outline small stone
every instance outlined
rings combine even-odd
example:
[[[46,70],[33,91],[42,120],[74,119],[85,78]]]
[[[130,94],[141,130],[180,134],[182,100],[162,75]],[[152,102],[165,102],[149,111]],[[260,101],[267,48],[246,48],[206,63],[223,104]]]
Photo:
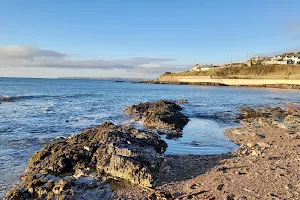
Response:
[[[52,192],[55,194],[60,194],[60,188],[56,186],[52,189]]]
[[[291,185],[286,185],[283,187],[287,190],[288,190],[292,189]]]
[[[221,184],[217,186],[217,190],[221,191],[223,189],[224,185],[225,184]]]
[[[84,176],[84,174],[83,170],[79,169],[78,168],[75,172],[74,176],[75,178],[79,178],[83,176]]]
[[[292,131],[288,131],[287,134],[292,135],[296,133],[296,131],[290,130]]]
[[[282,123],[278,123],[280,122],[276,123],[278,127],[283,129],[287,129],[286,125],[285,125]]]
[[[244,150],[240,153],[243,155],[247,154],[247,150]]]
[[[293,139],[300,139],[300,132],[298,132],[294,134],[292,136]]]
[[[256,137],[263,139],[265,138],[265,135],[261,134],[255,134]]]
[[[32,194],[33,194],[34,190],[31,186],[28,190],[29,193]]]
[[[246,175],[248,173],[244,172],[235,172],[235,174],[240,175]]]
[[[271,146],[271,145],[265,142],[258,142],[258,145],[264,148],[267,148]]]
[[[255,144],[250,142],[251,143],[247,143],[247,145],[250,149],[251,148],[255,147]]]
[[[229,200],[234,200],[235,195],[231,194],[232,195],[227,195],[226,199]]]
[[[261,152],[256,149],[252,151],[251,155],[253,156],[257,156],[261,155]]]
[[[193,185],[189,187],[192,189],[196,189],[197,187],[196,183],[195,185],[194,183]]]

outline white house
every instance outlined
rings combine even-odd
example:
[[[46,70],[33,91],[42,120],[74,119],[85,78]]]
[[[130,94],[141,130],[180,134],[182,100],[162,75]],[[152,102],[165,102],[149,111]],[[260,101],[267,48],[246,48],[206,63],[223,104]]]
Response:
[[[212,65],[204,65],[196,64],[193,68],[189,70],[190,72],[195,71],[206,71],[213,68],[218,67],[211,64]]]
[[[287,64],[300,64],[300,55],[297,54],[289,55],[286,54],[284,58],[282,59],[285,61],[287,61]]]
[[[285,54],[285,56],[281,56],[279,55],[271,57],[268,59],[262,62],[262,63],[267,65],[270,64],[300,64],[300,55],[298,54]]]

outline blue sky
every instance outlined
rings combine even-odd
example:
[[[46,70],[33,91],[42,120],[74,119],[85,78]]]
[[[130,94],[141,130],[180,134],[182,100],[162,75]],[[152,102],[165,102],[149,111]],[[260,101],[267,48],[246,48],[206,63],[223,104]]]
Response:
[[[300,50],[300,2],[296,0],[253,0],[249,1],[233,0],[212,0],[208,1],[192,0],[103,0],[94,1],[70,0],[53,0],[49,1],[31,0],[26,1],[20,0],[3,1],[0,7],[0,55],[5,62],[0,62],[0,76],[35,76],[40,77],[77,76],[154,77],[164,71],[179,71],[187,68],[197,63],[212,63],[216,64],[230,62],[230,55],[234,56],[232,61],[243,61],[252,55],[261,54],[270,54],[280,52]],[[48,50],[67,56],[61,57],[51,56],[43,54],[41,59],[39,51]],[[12,55],[20,53],[30,53],[30,57],[35,62],[28,61],[28,56],[23,57]]]

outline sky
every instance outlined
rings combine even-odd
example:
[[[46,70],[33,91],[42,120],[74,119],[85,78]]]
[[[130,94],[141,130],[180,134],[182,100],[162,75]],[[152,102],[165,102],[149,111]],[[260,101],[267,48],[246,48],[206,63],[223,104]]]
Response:
[[[49,1],[33,0],[0,0],[0,77],[115,77],[154,78],[167,71],[184,71],[196,64],[220,64],[229,63],[232,55],[233,62],[245,61],[253,55],[269,55],[286,52],[300,51],[300,0],[253,0],[249,1],[235,0],[111,0],[92,0],[88,1],[76,0],[53,0]]]

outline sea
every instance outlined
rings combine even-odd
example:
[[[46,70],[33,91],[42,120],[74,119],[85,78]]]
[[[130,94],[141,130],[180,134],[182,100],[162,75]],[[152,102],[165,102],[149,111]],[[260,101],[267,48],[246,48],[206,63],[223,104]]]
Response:
[[[177,85],[133,83],[130,81],[118,82],[114,80],[70,79],[0,78],[0,96],[11,97],[14,102],[0,102],[0,198],[4,197],[5,193],[19,180],[19,175],[25,170],[28,160],[33,153],[41,149],[43,145],[61,137],[68,137],[74,134],[79,134],[82,130],[96,126],[106,121],[110,121],[117,124],[132,125],[142,128],[127,115],[123,111],[127,106],[143,102],[161,100],[159,99],[174,100],[187,99],[188,103],[182,104],[184,113],[191,119],[183,131],[183,136],[179,138],[168,139],[164,136],[161,137],[169,144],[166,154],[193,154],[206,155],[227,153],[236,149],[237,145],[224,135],[224,130],[239,125],[235,119],[240,107],[245,106],[259,107],[264,106],[282,106],[286,103],[292,102],[299,103],[300,91],[296,90],[238,87],[216,87],[189,85]]]

